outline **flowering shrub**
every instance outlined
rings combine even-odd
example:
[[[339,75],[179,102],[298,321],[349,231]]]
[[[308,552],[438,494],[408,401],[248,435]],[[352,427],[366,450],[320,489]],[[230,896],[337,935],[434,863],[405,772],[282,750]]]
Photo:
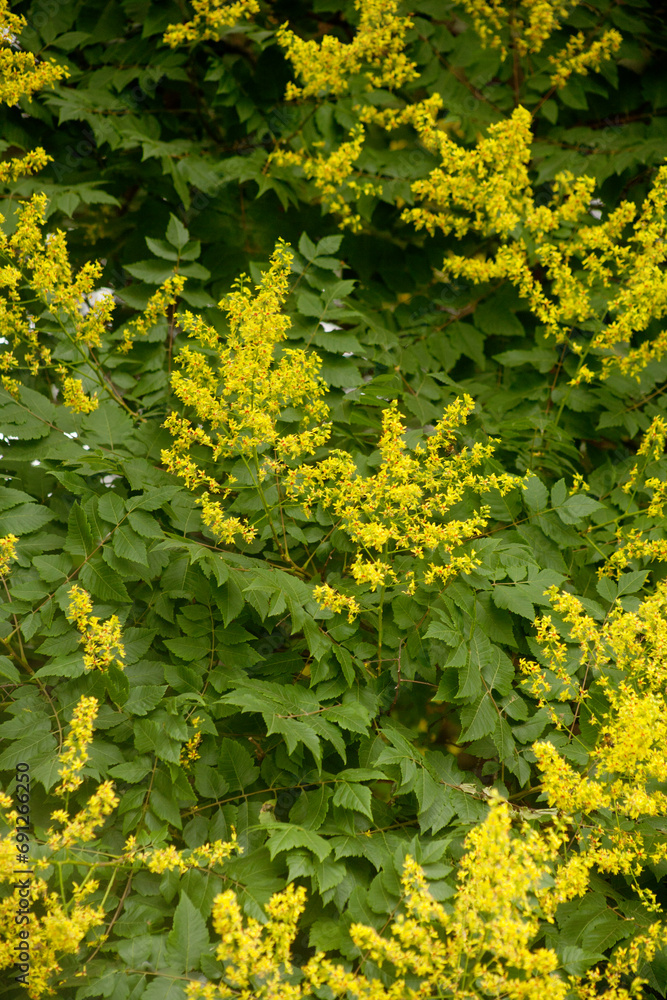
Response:
[[[10,996],[174,1000],[190,997],[340,1000],[538,998],[630,1000],[665,995],[666,621],[665,302],[664,23],[639,0],[618,4],[461,2],[294,4],[197,0],[188,5],[112,0],[102,11],[83,0],[1,3],[0,276],[0,687],[0,963]]]

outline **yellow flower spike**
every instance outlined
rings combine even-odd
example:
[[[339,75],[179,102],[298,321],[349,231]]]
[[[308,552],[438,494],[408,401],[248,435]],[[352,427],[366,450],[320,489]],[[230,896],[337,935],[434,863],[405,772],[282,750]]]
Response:
[[[181,750],[180,757],[180,762],[181,766],[187,769],[200,757],[199,748],[202,738],[202,734],[199,729],[199,726],[201,721],[199,717],[195,716],[191,721],[194,730],[193,734]]]
[[[77,585],[73,585],[68,592],[70,600],[66,616],[70,621],[74,621],[81,635],[80,641],[84,646],[84,664],[87,670],[94,668],[104,670],[113,663],[122,670],[125,652],[122,642],[122,634],[118,617],[114,615],[105,623],[100,622],[98,618],[92,615],[92,603],[88,594]]]
[[[65,751],[59,756],[61,784],[55,789],[55,794],[62,795],[76,790],[82,783],[81,773],[89,757],[88,748],[92,740],[93,725],[98,711],[99,703],[95,697],[82,696],[74,710],[69,734],[65,741]]]
[[[405,33],[413,25],[409,18],[398,16],[398,0],[355,0],[354,6],[359,13],[359,25],[351,43],[343,44],[334,35],[325,35],[321,42],[302,40],[284,25],[278,31],[277,38],[302,82],[301,86],[289,83],[286,95],[288,100],[300,99],[328,94],[339,95],[348,90],[350,76],[364,70],[368,88],[395,89],[417,78],[416,65],[408,60],[404,52]]]
[[[550,81],[552,87],[563,88],[573,74],[586,76],[590,69],[598,69],[602,63],[610,59],[618,50],[623,40],[621,35],[616,29],[609,29],[599,38],[591,43],[584,33],[580,32],[569,40],[565,48],[554,56],[549,56],[549,61],[555,69]]]
[[[164,281],[160,287],[150,298],[141,315],[125,327],[123,340],[119,348],[122,353],[127,353],[132,347],[137,338],[147,334],[160,318],[166,315],[168,310],[176,306],[185,286],[186,278],[180,275],[172,275]]]
[[[319,373],[321,361],[315,354],[283,348],[290,320],[280,311],[288,291],[292,257],[288,245],[279,240],[269,266],[253,292],[245,275],[235,282],[231,293],[218,304],[228,315],[230,334],[224,342],[202,319],[186,312],[180,320],[183,330],[204,348],[216,350],[216,358],[212,363],[201,351],[187,344],[177,357],[179,369],[171,377],[175,395],[196,411],[196,422],[172,413],[164,423],[175,440],[171,448],[163,450],[162,459],[168,469],[183,479],[190,490],[204,485],[206,491],[200,498],[203,520],[220,541],[232,545],[239,534],[247,544],[254,540],[257,530],[241,518],[227,516],[223,502],[231,491],[200,468],[188,452],[195,442],[210,450],[212,462],[234,456],[257,462],[256,476],[260,490],[262,481],[280,470],[287,459],[298,459],[313,452],[328,440],[331,427],[323,397],[327,387]],[[303,416],[297,433],[282,434],[278,426],[286,407],[301,407]]]
[[[10,181],[15,181],[22,176],[28,176],[37,172],[45,167],[53,158],[47,155],[42,147],[38,147],[28,153],[23,157],[10,159],[0,163],[0,183],[6,183]]]
[[[667,715],[665,697],[667,670],[664,664],[664,650],[667,639],[667,586],[660,582],[655,593],[644,599],[635,612],[626,612],[616,603],[602,623],[592,622],[572,595],[550,591],[551,602],[571,626],[572,637],[581,647],[582,659],[587,659],[610,708],[598,719],[590,718],[597,731],[587,773],[581,774],[562,758],[553,744],[542,740],[532,746],[542,775],[542,786],[550,805],[567,816],[586,815],[589,837],[578,861],[575,856],[567,861],[569,876],[564,869],[556,880],[556,897],[547,905],[552,908],[569,895],[568,882],[576,896],[584,891],[585,871],[593,867],[603,872],[628,874],[641,896],[636,880],[649,860],[649,852],[639,823],[642,819],[667,816],[667,796],[660,788],[667,779]],[[607,809],[619,820],[631,820],[634,827],[625,830],[620,822],[609,825],[603,817]],[[538,640],[549,656],[549,633],[538,630]],[[607,676],[610,667],[623,675],[620,681]],[[540,670],[533,664],[531,672],[539,685]]]
[[[382,459],[374,476],[360,476],[350,455],[336,450],[314,465],[302,465],[287,477],[287,493],[308,511],[316,503],[331,512],[358,549],[349,570],[358,585],[370,585],[371,590],[403,582],[412,593],[418,583],[446,585],[456,574],[472,571],[480,563],[474,552],[464,554],[456,550],[485,529],[489,510],[482,506],[466,520],[448,519],[450,509],[461,500],[467,490],[482,492],[497,487],[503,494],[521,484],[519,477],[484,475],[477,469],[493,453],[493,445],[479,445],[455,451],[453,445],[457,433],[474,408],[474,402],[468,395],[451,402],[424,446],[408,449],[403,440],[405,428],[395,402],[384,410],[378,450]],[[317,588],[317,601],[333,610],[343,610],[345,600],[325,585]],[[410,553],[423,563],[418,574],[413,568],[400,575],[395,568],[395,556]]]
[[[191,0],[196,15],[193,20],[180,24],[170,25],[163,37],[164,43],[173,48],[186,44],[191,44],[207,40],[217,40],[224,29],[232,26],[242,19],[259,13],[260,8],[257,0],[236,0],[230,4],[223,0]]]
[[[102,825],[118,804],[119,800],[114,791],[113,782],[107,781],[102,783],[88,801],[85,806],[73,819],[63,810],[55,810],[51,815],[52,820],[63,823],[65,828],[58,832],[49,829],[47,842],[50,848],[55,851],[65,847],[70,847],[77,843],[86,843],[94,838],[95,829]]]
[[[97,409],[99,402],[96,394],[89,396],[85,393],[81,380],[71,377],[66,377],[63,381],[62,387],[64,404],[76,413],[82,413],[87,414]]]
[[[354,598],[342,594],[327,584],[322,584],[314,588],[313,595],[321,607],[332,611],[335,613],[347,610],[348,618],[349,623],[357,617],[361,610],[360,606]]]
[[[12,37],[21,34],[27,22],[24,17],[10,12],[8,0],[0,0],[0,26],[2,30],[0,37],[0,102],[9,105],[16,105],[21,97],[31,98],[36,91],[47,88],[70,75],[68,69],[53,62],[38,62],[33,53],[24,51],[13,51],[11,47]],[[36,150],[33,154],[43,154],[43,150]]]
[[[9,534],[0,538],[0,576],[6,576],[10,568],[10,562],[16,559],[16,544],[19,538],[13,534]]]

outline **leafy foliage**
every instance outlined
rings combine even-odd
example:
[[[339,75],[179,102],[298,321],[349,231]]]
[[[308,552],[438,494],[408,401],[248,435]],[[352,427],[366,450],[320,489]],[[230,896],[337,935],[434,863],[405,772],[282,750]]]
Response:
[[[0,654],[3,836],[0,842],[0,966],[12,976],[17,855],[32,860],[29,995],[128,998],[216,996],[299,997],[664,996],[664,624],[666,373],[664,18],[646,3],[513,4],[420,0],[408,12],[394,2],[152,3],[147,0],[35,0],[0,6],[3,28],[1,310]],[[16,833],[27,786],[30,790],[30,839]]]

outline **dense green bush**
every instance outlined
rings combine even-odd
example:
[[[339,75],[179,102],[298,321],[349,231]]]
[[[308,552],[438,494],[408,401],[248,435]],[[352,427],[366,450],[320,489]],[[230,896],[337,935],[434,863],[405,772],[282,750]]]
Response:
[[[38,0],[2,8],[1,318],[0,659],[4,838],[0,844],[0,966],[19,997],[17,856],[31,860],[28,994],[146,1000],[194,995],[291,998],[667,996],[662,923],[667,764],[664,648],[665,474],[667,148],[664,11],[647,3],[417,2],[404,9],[389,0],[254,3]],[[382,935],[388,927],[407,950],[400,956]]]

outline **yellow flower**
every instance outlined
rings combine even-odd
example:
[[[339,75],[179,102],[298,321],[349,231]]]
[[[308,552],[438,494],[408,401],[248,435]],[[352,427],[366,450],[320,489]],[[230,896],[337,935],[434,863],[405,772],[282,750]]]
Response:
[[[413,25],[409,18],[398,15],[398,0],[355,0],[354,5],[360,16],[358,28],[352,41],[345,45],[332,35],[325,35],[321,42],[302,40],[285,25],[278,30],[277,39],[303,82],[301,86],[289,83],[286,95],[288,100],[328,94],[337,95],[347,92],[349,76],[360,72],[364,66],[368,88],[395,89],[418,77],[416,66],[403,53],[406,31]]]
[[[224,29],[232,26],[245,17],[257,14],[260,10],[258,0],[237,0],[231,3],[225,3],[225,0],[191,0],[196,15],[193,20],[178,25],[170,25],[163,37],[163,42],[173,48],[183,44],[219,38]]]
[[[84,808],[71,818],[65,810],[55,810],[51,815],[52,820],[65,824],[64,828],[58,832],[49,829],[47,843],[53,851],[79,843],[87,843],[94,838],[95,829],[103,824],[106,818],[118,804],[119,800],[114,791],[113,782],[107,781],[101,784],[89,799]]]
[[[380,462],[376,474],[361,477],[350,454],[336,450],[314,465],[303,464],[286,475],[287,495],[302,503],[307,513],[316,503],[332,513],[338,525],[358,547],[349,571],[358,584],[369,585],[372,590],[402,581],[413,591],[417,582],[446,584],[457,573],[471,571],[478,563],[474,553],[457,552],[464,543],[485,529],[488,511],[483,505],[465,521],[449,517],[449,511],[468,493],[498,489],[503,495],[522,484],[519,478],[508,475],[486,475],[478,469],[491,456],[494,446],[477,444],[454,452],[456,429],[465,424],[475,405],[471,397],[465,396],[450,404],[426,442],[409,451],[403,439],[405,429],[395,402],[384,410],[379,444]],[[421,569],[417,575],[414,568],[400,573],[396,568],[396,556],[406,554],[418,557]],[[317,588],[316,597],[326,606],[339,611],[344,603],[329,589]]]
[[[60,785],[55,789],[55,793],[60,795],[76,790],[82,783],[81,773],[89,757],[88,748],[92,740],[93,725],[98,711],[99,703],[96,697],[82,696],[77,704],[73,714],[69,735],[65,741],[65,749],[59,758],[59,774],[62,780]]]
[[[223,542],[231,544],[239,533],[247,543],[254,539],[257,530],[243,519],[229,516],[221,503],[231,494],[233,480],[220,483],[196,463],[188,452],[195,443],[209,450],[213,464],[222,458],[241,457],[247,465],[254,484],[261,493],[263,481],[284,469],[286,460],[312,454],[329,437],[328,409],[322,398],[327,387],[319,374],[320,362],[317,354],[283,347],[290,321],[280,310],[287,294],[292,255],[287,245],[280,241],[253,295],[245,275],[238,279],[231,293],[219,303],[229,318],[230,333],[224,344],[215,330],[198,317],[186,312],[181,319],[182,328],[206,350],[215,352],[215,361],[210,363],[203,351],[185,347],[176,359],[180,368],[171,375],[174,394],[197,412],[196,422],[173,413],[164,422],[175,440],[171,448],[163,451],[162,458],[168,470],[182,478],[190,489],[207,488],[200,500],[204,522]],[[298,408],[302,416],[296,432],[286,433],[281,426],[286,408]]]
[[[0,538],[0,576],[6,576],[9,571],[9,566],[10,562],[16,559],[16,544],[19,538],[13,534],[9,534]]]
[[[124,332],[124,338],[119,348],[122,353],[127,353],[132,347],[136,337],[146,334],[156,323],[158,319],[166,314],[168,309],[175,306],[182,293],[186,279],[180,275],[173,275],[165,280],[158,290],[150,298],[141,316],[129,323]]]
[[[192,720],[192,724],[194,728],[194,733],[182,748],[180,755],[180,762],[181,766],[187,769],[200,757],[199,748],[202,738],[202,734],[199,729],[200,722],[200,718],[195,716]]]
[[[80,642],[84,645],[84,664],[87,670],[95,668],[104,670],[112,663],[123,669],[122,659],[125,653],[122,641],[122,634],[118,617],[114,615],[106,622],[101,622],[96,616],[92,616],[92,603],[88,594],[77,585],[73,585],[69,591],[70,601],[67,614],[68,619],[75,622],[78,630],[82,633]]]
[[[21,34],[27,22],[25,18],[10,12],[8,0],[0,0],[0,90],[0,102],[13,106],[24,96],[29,98],[37,91],[45,88],[70,75],[65,66],[59,66],[54,62],[38,62],[33,53],[24,51],[13,51],[11,47],[12,37]],[[43,154],[43,150],[36,150],[34,155]]]
[[[96,394],[92,396],[86,395],[81,380],[70,377],[66,377],[63,381],[63,398],[64,404],[70,408],[76,413],[82,413],[87,414],[97,409],[99,402]]]
[[[623,40],[621,34],[616,29],[611,29],[604,32],[600,38],[592,42],[581,32],[569,39],[565,48],[555,55],[549,57],[549,61],[555,69],[550,81],[552,87],[562,88],[573,74],[582,75],[587,75],[590,69],[598,69],[602,63],[608,60],[619,48]]]

